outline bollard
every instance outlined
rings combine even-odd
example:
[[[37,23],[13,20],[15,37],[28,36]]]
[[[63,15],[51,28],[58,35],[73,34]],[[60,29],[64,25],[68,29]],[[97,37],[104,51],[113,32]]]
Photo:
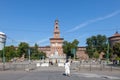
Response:
[[[90,64],[90,72],[91,70],[91,62]]]

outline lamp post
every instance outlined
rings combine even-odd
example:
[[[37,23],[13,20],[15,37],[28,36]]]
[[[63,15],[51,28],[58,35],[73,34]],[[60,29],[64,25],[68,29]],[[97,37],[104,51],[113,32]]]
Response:
[[[5,44],[4,42],[3,53],[3,70],[5,70]]]
[[[107,64],[109,60],[109,40],[107,40],[107,56],[106,54]]]

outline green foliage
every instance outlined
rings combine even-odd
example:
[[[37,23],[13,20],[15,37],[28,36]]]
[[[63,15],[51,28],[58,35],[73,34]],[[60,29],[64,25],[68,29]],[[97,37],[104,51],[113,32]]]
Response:
[[[73,58],[74,56],[73,52],[72,54],[72,49],[75,49],[76,52],[79,42],[76,38],[73,42],[64,41],[63,44],[63,52],[67,55],[67,59],[69,57]]]
[[[116,57],[116,60],[120,60],[120,57]]]
[[[93,57],[97,59],[99,58],[99,54],[96,50],[96,52],[94,52]]]
[[[3,52],[4,51],[0,50],[0,56],[2,59]]]
[[[106,54],[107,50],[107,42],[106,44],[107,40],[107,39],[105,35],[101,36],[103,35],[96,35],[98,36],[93,36],[89,38],[86,39],[86,44],[87,44],[86,48],[86,52],[87,52],[90,58],[92,58],[93,57],[95,52],[97,51],[98,53],[105,52]]]
[[[4,50],[5,51],[5,55],[6,61],[9,61],[14,58],[17,57],[21,58],[23,54],[24,56],[25,54],[25,58],[28,58],[29,57],[28,50],[30,50],[30,55],[31,59],[35,59],[34,60],[38,59],[43,58],[43,55],[45,59],[46,58],[46,54],[43,52],[38,50],[38,48],[39,48],[37,44],[34,45],[34,47],[29,47],[29,44],[25,42],[21,42],[18,47],[14,47],[13,45],[9,46],[6,46]],[[0,50],[0,61],[3,57],[3,50]]]
[[[31,59],[36,60],[42,59],[46,57],[46,54],[43,52],[38,52],[40,53],[35,53],[31,55]]]
[[[115,55],[116,54],[119,58],[120,56],[120,42],[118,42],[114,44],[113,47],[113,54]]]
[[[36,43],[32,49],[31,47],[31,59],[36,60],[37,59],[38,60],[44,57],[45,59],[46,55],[44,52],[38,50],[38,45]]]
[[[0,50],[0,62],[2,62],[3,56],[3,52],[4,51]]]
[[[11,46],[9,46],[5,47],[5,53],[6,61],[8,61],[12,59],[17,56],[16,49],[12,44]]]
[[[18,47],[18,51],[17,49],[18,53],[18,56],[21,57],[23,56],[21,55],[25,55],[25,57],[28,57],[28,54],[29,44],[25,42],[21,42]]]
[[[63,44],[63,51],[67,56],[71,55],[71,43],[66,41],[64,41]]]

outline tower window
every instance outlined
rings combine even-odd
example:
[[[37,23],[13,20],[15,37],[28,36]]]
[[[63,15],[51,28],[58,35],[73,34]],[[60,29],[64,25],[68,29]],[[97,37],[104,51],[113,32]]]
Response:
[[[56,28],[57,29],[58,29],[57,25]]]
[[[58,25],[58,23],[55,24]]]

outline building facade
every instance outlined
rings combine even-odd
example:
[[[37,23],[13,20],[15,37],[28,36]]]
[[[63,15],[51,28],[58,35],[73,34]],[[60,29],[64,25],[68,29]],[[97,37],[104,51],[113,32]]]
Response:
[[[63,47],[62,49],[64,39],[62,38],[60,38],[60,32],[59,27],[58,20],[55,20],[54,29],[54,37],[52,38],[50,38],[50,56],[54,55],[55,51],[56,53],[57,51],[59,56],[63,56]]]
[[[0,32],[0,49],[1,51],[4,47],[6,42],[6,34],[2,32]]]
[[[108,38],[109,40],[110,46],[113,47],[113,46],[116,42],[120,42],[120,35],[117,31],[114,35]]]
[[[87,53],[86,52],[86,47],[78,47],[76,53],[77,58],[81,59],[82,60],[87,60],[89,58]]]
[[[50,38],[50,46],[48,46],[42,47],[44,46],[40,47],[39,46],[39,50],[45,52],[47,57],[49,57],[55,54],[56,51],[58,54],[58,56],[64,56],[65,54],[63,52],[63,48],[62,48],[64,40],[64,38],[61,38],[60,35],[59,22],[60,21],[56,20],[55,19],[54,26],[53,38]],[[76,50],[76,54],[77,58],[84,59],[88,59],[88,55],[86,53],[86,48],[84,47],[78,47],[77,52]]]

